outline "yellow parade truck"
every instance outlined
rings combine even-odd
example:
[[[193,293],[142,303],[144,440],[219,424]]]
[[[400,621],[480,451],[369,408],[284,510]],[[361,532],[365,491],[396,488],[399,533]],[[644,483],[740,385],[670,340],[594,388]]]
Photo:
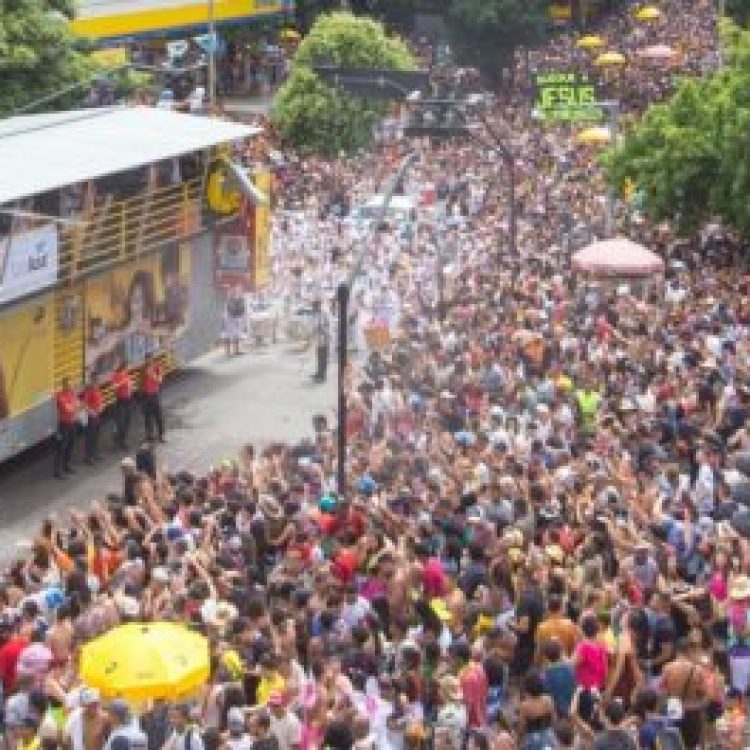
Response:
[[[250,290],[264,281],[268,273],[268,201],[249,201],[239,194],[229,173],[243,171],[257,196],[270,190],[270,175],[241,161],[258,129],[237,123],[154,108],[125,106],[59,113],[17,116],[0,121],[0,162],[4,167],[0,186],[0,462],[49,437],[55,428],[53,396],[65,377],[75,386],[96,375],[110,399],[108,379],[116,364],[123,362],[136,372],[148,354],[159,356],[171,370],[206,352],[216,341],[224,305],[226,266],[231,265],[230,281]]]

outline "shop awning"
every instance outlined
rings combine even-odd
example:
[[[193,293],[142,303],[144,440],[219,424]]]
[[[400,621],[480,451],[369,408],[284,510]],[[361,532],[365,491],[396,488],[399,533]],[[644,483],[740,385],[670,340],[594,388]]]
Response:
[[[77,5],[77,14],[70,24],[72,32],[77,36],[95,39],[140,38],[207,27],[209,16],[209,3],[192,0],[114,0],[81,0]],[[217,25],[244,22],[254,19],[261,19],[290,10],[290,4],[284,0],[218,0],[214,5],[213,19]]]
[[[219,119],[186,114],[150,107],[139,106],[106,108],[14,117],[0,121],[0,205],[70,185],[83,182],[253,136],[261,129]]]

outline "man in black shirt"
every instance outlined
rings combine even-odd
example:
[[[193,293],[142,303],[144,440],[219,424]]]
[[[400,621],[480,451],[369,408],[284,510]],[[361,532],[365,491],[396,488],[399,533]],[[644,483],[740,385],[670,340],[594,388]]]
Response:
[[[545,610],[542,594],[530,571],[520,577],[521,587],[521,592],[518,605],[515,614],[515,622],[510,626],[517,637],[517,643],[512,665],[513,675],[521,675],[527,672],[533,663],[536,645],[535,641],[536,629],[544,616]]]

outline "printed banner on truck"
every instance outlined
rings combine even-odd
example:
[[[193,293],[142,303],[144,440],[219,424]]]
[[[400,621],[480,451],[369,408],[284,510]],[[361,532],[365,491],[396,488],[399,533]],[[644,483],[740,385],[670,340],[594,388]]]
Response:
[[[54,311],[51,299],[47,296],[5,313],[0,313],[0,422],[22,413],[46,400],[53,390]]]
[[[0,238],[0,304],[40,291],[52,285],[57,281],[58,267],[58,233],[55,225],[49,224],[36,228],[10,234]]]
[[[120,267],[86,282],[86,324],[85,365],[87,373],[106,378],[121,361],[131,367],[142,365],[147,354],[158,353],[171,349],[185,331],[188,323],[189,305],[188,295],[190,274],[190,260],[189,245],[175,246]]]

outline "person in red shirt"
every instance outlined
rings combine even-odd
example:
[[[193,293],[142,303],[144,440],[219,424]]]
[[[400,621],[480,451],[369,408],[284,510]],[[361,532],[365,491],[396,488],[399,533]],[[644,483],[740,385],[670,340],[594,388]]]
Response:
[[[124,363],[120,363],[112,375],[111,382],[115,396],[114,412],[115,426],[115,440],[116,448],[123,450],[128,450],[128,438],[130,427],[133,392],[133,379],[131,374]]]
[[[55,401],[57,420],[57,430],[55,436],[55,445],[53,475],[61,480],[67,473],[74,473],[71,463],[75,439],[75,434],[79,404],[78,395],[70,385],[69,381],[66,377],[61,383],[61,387],[55,397]]]
[[[164,423],[160,395],[164,372],[162,365],[150,355],[146,359],[145,367],[143,371],[141,388],[143,397],[143,404],[146,438],[149,442],[154,439],[154,427],[158,435],[158,440],[164,443]]]
[[[89,380],[81,395],[81,400],[86,412],[86,423],[84,429],[85,462],[90,464],[99,459],[99,453],[98,446],[101,420],[101,416],[104,408],[104,398],[95,375]]]
[[[19,657],[22,651],[29,645],[30,641],[28,637],[18,632],[17,628],[13,628],[7,634],[7,638],[0,648],[0,680],[2,680],[3,691],[6,696],[11,694],[15,687]]]

